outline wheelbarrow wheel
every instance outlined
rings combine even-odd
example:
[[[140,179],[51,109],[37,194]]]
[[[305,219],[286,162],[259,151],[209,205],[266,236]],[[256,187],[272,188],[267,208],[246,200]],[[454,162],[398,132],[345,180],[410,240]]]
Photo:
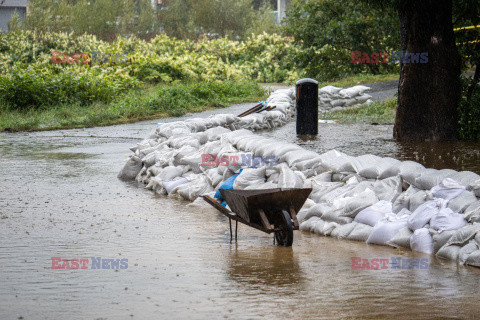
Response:
[[[293,242],[293,225],[292,220],[290,215],[287,211],[283,210],[278,212],[275,216],[274,224],[275,228],[280,228],[281,230],[275,232],[275,238],[278,245],[283,246],[292,246]]]

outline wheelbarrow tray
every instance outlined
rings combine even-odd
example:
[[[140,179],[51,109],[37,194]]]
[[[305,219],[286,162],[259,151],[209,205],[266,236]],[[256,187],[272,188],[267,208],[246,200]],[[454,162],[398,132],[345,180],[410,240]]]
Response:
[[[233,212],[248,223],[262,225],[261,217],[258,210],[263,210],[269,219],[274,212],[283,210],[297,212],[301,209],[312,190],[311,188],[296,189],[288,188],[274,188],[276,189],[238,190],[220,189],[221,194]]]

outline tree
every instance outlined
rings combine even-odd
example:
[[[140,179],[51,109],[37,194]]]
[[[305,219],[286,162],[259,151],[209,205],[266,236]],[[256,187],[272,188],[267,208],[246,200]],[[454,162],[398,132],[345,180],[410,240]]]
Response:
[[[413,53],[428,52],[428,63],[401,63],[397,112],[394,129],[394,139],[404,141],[433,141],[452,140],[457,138],[458,113],[457,109],[461,92],[460,78],[461,68],[461,59],[456,46],[452,20],[452,0],[400,0],[398,8],[400,23],[401,47],[402,51]]]

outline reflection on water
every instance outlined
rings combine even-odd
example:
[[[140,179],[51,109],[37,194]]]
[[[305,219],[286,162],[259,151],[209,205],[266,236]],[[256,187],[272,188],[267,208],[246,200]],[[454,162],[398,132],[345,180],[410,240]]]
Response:
[[[303,280],[303,273],[297,258],[292,248],[276,246],[269,247],[259,250],[254,248],[248,251],[239,251],[235,245],[229,257],[229,264],[228,275],[231,280],[239,283],[243,283],[266,286],[266,288],[270,286],[278,287],[291,287],[300,285]]]
[[[334,239],[296,231],[292,248],[273,246],[273,236],[239,224],[238,243],[230,243],[228,219],[211,209],[187,207],[184,202],[154,195],[133,183],[127,184],[117,180],[116,176],[132,143],[123,139],[94,139],[51,137],[46,133],[32,134],[0,134],[0,284],[0,319],[86,319],[106,318],[111,319],[259,319],[379,319],[383,318],[406,319],[478,319],[478,309],[480,269],[461,266],[426,255],[358,242]],[[446,144],[432,149],[432,144],[397,144],[391,138],[392,126],[362,126],[322,125],[317,139],[296,140],[294,125],[290,124],[276,132],[261,133],[301,144],[320,153],[335,148],[352,155],[368,153],[420,161],[432,166],[478,170],[478,146],[466,143]],[[51,257],[71,258],[128,258],[128,270],[51,270]],[[395,270],[351,270],[351,257],[389,259],[399,256],[403,258],[426,258],[429,262],[429,269]]]
[[[450,168],[460,171],[472,171],[480,174],[480,144],[476,142],[465,142],[461,141],[455,142],[430,143],[426,142],[414,143],[397,142],[393,140],[393,125],[337,124],[319,124],[319,135],[314,139],[306,139],[295,134],[295,123],[291,122],[284,127],[270,131],[259,132],[259,134],[295,143],[301,145],[307,149],[322,153],[332,149],[336,149],[349,155],[357,156],[369,153],[384,157],[391,157],[401,160],[410,160],[418,162],[429,168],[442,169]]]

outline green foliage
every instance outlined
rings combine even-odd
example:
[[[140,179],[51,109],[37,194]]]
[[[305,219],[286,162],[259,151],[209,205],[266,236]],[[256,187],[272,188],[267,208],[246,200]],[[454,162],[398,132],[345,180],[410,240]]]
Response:
[[[305,69],[306,75],[321,80],[339,78],[358,73],[370,73],[375,74],[392,72],[398,70],[398,67],[392,64],[356,64],[352,63],[351,51],[359,51],[368,53],[379,52],[390,52],[398,49],[399,41],[398,19],[394,7],[370,6],[360,1],[350,0],[345,1],[325,0],[297,1],[292,5],[285,21],[285,32],[294,37],[295,43],[302,48],[297,57],[298,67]]]
[[[28,30],[43,32],[59,32],[74,33],[78,35],[86,33],[96,35],[99,39],[111,41],[119,35],[127,36],[134,35],[141,38],[148,39],[152,38],[155,34],[156,22],[155,13],[150,0],[60,0],[56,1],[46,0],[30,0],[28,13],[26,21],[26,26]]]
[[[474,84],[472,79],[462,79],[462,96],[461,100],[459,104],[459,132],[461,140],[480,140],[480,84]],[[468,100],[467,93],[473,84],[474,85],[474,90],[470,100]]]
[[[40,130],[97,126],[131,122],[148,119],[153,119],[170,116],[179,116],[187,112],[195,112],[240,102],[251,101],[257,101],[265,98],[265,91],[255,83],[249,82],[227,82],[221,83],[202,83],[188,84],[176,83],[169,85],[160,85],[153,87],[135,89],[116,97],[114,101],[108,103],[98,102],[86,106],[75,103],[63,103],[47,108],[42,108],[35,110],[18,110],[0,102],[0,131],[9,130],[13,131],[26,130]]]
[[[160,11],[162,26],[167,35],[184,39],[197,39],[202,37],[213,38],[220,38],[229,37],[235,39],[244,39],[252,33],[257,34],[261,34],[265,32],[272,32],[276,30],[273,11],[268,1],[263,2],[256,11],[250,0],[177,0],[170,3],[168,9]]]
[[[325,119],[337,120],[342,123],[363,123],[390,124],[394,122],[396,113],[397,103],[396,99],[389,99],[379,102],[377,101],[367,105],[356,108],[348,108],[340,111],[330,112],[325,114]]]

